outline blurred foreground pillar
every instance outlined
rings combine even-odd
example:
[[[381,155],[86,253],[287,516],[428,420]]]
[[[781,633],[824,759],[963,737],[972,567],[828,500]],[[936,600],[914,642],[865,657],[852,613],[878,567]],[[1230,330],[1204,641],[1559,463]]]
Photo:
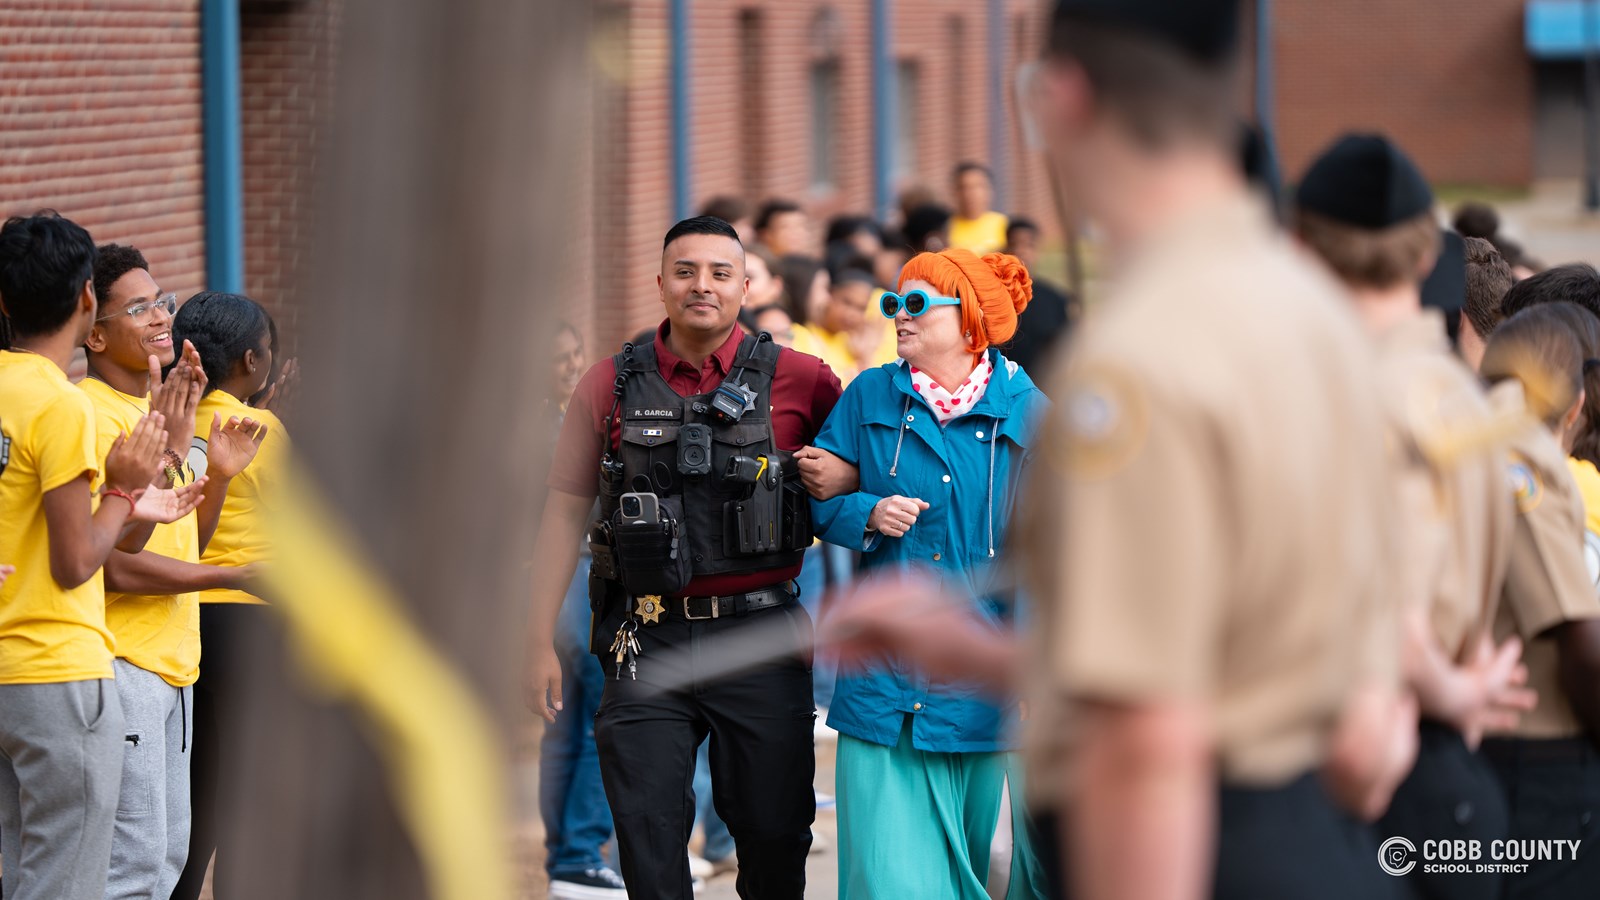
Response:
[[[344,0],[331,146],[320,148],[322,181],[303,227],[314,235],[310,278],[296,294],[305,383],[290,423],[300,462],[336,516],[397,593],[402,611],[469,683],[505,731],[526,719],[517,704],[516,681],[529,575],[526,569],[550,437],[538,432],[545,325],[561,312],[566,218],[579,201],[573,123],[586,100],[587,3],[550,0]],[[403,900],[428,896],[417,855],[398,818],[378,749],[391,737],[367,726],[359,710],[321,699],[308,686],[290,639],[264,635],[249,660],[256,678],[249,703],[242,797],[232,813],[234,855],[219,860],[219,900]]]

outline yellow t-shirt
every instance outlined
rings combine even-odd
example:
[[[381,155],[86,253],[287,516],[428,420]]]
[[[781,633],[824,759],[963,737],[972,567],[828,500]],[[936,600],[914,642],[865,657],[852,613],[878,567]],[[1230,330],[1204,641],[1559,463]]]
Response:
[[[264,513],[278,493],[281,480],[287,477],[289,454],[288,436],[282,422],[270,411],[252,408],[224,390],[212,390],[201,400],[196,417],[197,442],[208,440],[214,415],[220,414],[224,422],[233,417],[253,419],[269,427],[268,434],[250,465],[231,481],[216,531],[202,554],[201,562],[212,565],[238,567],[267,560],[270,556]],[[214,589],[200,593],[200,603],[234,603],[261,604],[266,602],[244,590]]]
[[[43,505],[43,495],[85,476],[98,477],[101,455],[96,453],[94,412],[89,401],[57,365],[40,355],[0,350],[0,563],[15,565],[16,571],[0,589],[0,684],[42,684],[111,678],[115,642],[106,624],[102,575],[99,571],[77,588],[63,589],[51,572],[49,536]]]
[[[1003,250],[1006,245],[1006,236],[1009,220],[1005,214],[991,210],[974,219],[966,219],[959,216],[951,217],[949,228],[950,246],[965,249],[979,255]]]
[[[116,640],[116,656],[157,675],[176,688],[191,685],[198,679],[200,656],[199,609],[198,592],[169,595],[134,595],[107,591],[105,620]],[[134,397],[120,392],[101,381],[91,378],[80,383],[92,402],[96,416],[98,457],[103,458],[119,434],[130,432],[148,411],[148,398]],[[199,563],[198,514],[193,512],[174,523],[156,525],[144,550],[190,563]]]
[[[897,347],[892,320],[884,319],[879,315],[876,320],[886,323],[889,330],[880,340],[878,346],[867,360],[857,360],[853,354],[849,334],[828,332],[818,328],[813,330],[820,352],[814,354],[825,361],[846,387],[862,371],[893,362],[898,358]]]

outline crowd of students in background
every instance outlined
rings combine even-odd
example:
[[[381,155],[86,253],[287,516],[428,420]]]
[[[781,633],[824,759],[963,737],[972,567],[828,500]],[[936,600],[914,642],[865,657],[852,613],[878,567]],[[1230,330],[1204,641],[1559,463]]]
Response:
[[[96,247],[87,230],[53,212],[8,219],[0,230],[0,555],[7,576],[0,580],[0,843],[5,897],[21,899],[198,898],[219,839],[218,814],[239,755],[238,725],[245,699],[237,646],[245,633],[268,624],[252,584],[271,553],[263,516],[287,467],[287,435],[278,416],[296,367],[275,364],[278,334],[262,306],[241,295],[204,291],[183,301],[159,287],[159,275],[135,247],[112,244]]]
[[[994,191],[991,172],[979,162],[963,162],[952,172],[948,205],[926,187],[905,190],[891,219],[885,222],[864,214],[840,214],[818,225],[796,201],[769,198],[758,206],[736,196],[719,196],[708,201],[700,212],[732,223],[746,248],[750,289],[741,323],[748,332],[769,331],[780,344],[823,359],[846,385],[860,372],[896,359],[893,321],[877,314],[877,303],[883,292],[894,288],[903,264],[917,253],[955,247],[981,254],[1004,251],[1018,257],[1032,273],[1038,268],[1040,227],[1034,220],[993,210]],[[1068,292],[1036,277],[1033,302],[1023,314],[1018,339],[1009,346],[1006,356],[1030,371],[1043,363],[1048,348],[1067,331],[1078,310]]]

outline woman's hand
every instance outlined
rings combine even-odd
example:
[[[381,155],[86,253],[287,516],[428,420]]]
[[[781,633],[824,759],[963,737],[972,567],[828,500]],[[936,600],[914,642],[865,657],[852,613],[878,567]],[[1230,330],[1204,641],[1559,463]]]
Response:
[[[208,471],[224,478],[231,478],[243,471],[254,458],[268,432],[268,427],[249,418],[231,417],[225,425],[219,414],[215,414],[208,446]]]
[[[176,522],[194,510],[204,498],[202,492],[208,478],[202,476],[195,481],[175,488],[158,488],[153,486],[144,491],[137,499],[132,518],[138,521],[165,524]]]
[[[0,565],[0,587],[3,587],[7,577],[15,572],[14,566],[8,565]]]
[[[824,501],[859,490],[859,470],[829,451],[807,446],[796,452],[795,456],[802,481],[808,493],[816,500]]]
[[[288,417],[290,408],[296,395],[300,379],[300,372],[297,358],[290,358],[283,366],[278,377],[267,389],[257,402],[251,405],[270,411],[282,418]]]
[[[903,537],[916,522],[921,512],[929,508],[929,504],[919,499],[895,495],[880,500],[874,507],[867,523],[868,529],[893,538]]]

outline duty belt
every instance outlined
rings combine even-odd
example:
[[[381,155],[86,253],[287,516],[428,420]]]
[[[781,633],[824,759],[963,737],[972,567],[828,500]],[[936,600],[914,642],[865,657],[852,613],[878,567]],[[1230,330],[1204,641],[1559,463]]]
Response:
[[[790,605],[796,601],[797,588],[793,580],[773,587],[748,593],[718,596],[673,598],[668,603],[668,607],[673,613],[691,621],[710,620],[727,617],[735,617],[759,610]]]

